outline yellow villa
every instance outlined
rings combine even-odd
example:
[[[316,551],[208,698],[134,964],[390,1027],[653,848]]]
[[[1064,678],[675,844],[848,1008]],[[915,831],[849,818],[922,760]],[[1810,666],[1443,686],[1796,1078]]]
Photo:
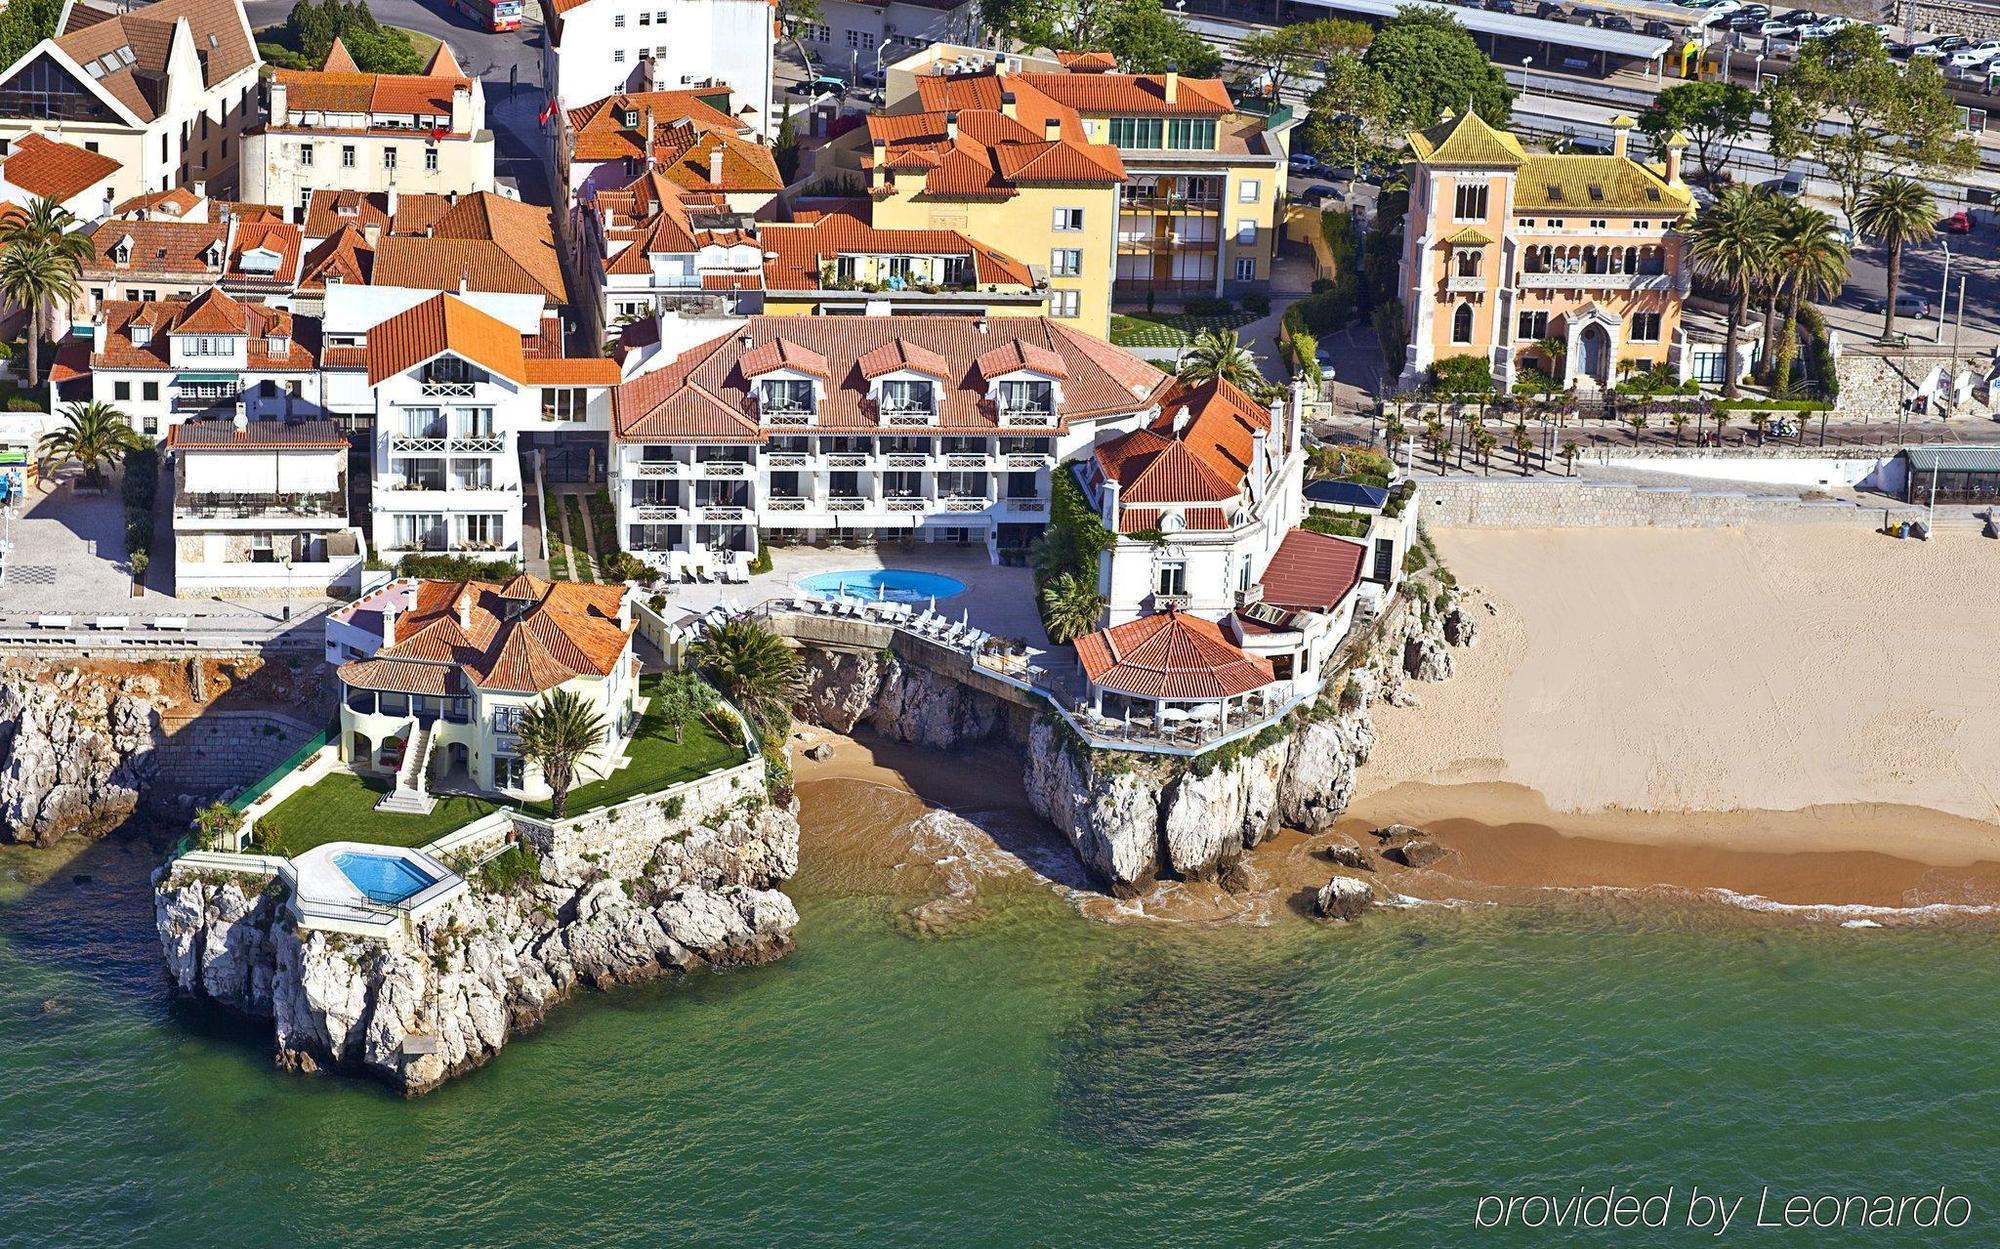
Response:
[[[1408,340],[1402,381],[1415,385],[1438,360],[1473,356],[1487,361],[1498,386],[1509,391],[1528,368],[1585,392],[1614,385],[1625,374],[1663,368],[1678,380],[1721,371],[1719,349],[1696,350],[1682,316],[1690,278],[1680,226],[1696,207],[1680,170],[1685,138],[1674,135],[1659,166],[1642,162],[1628,153],[1631,118],[1614,118],[1614,147],[1610,156],[1528,153],[1516,137],[1469,113],[1408,137],[1412,151],[1409,210],[1401,268]]]

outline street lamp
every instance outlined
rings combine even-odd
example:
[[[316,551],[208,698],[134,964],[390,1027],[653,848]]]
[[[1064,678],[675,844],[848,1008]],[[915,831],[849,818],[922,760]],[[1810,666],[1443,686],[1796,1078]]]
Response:
[[[1937,322],[1934,342],[1942,342],[1949,292],[1949,280],[1952,255],[1948,237],[1940,239],[1944,252],[1944,262]],[[1896,291],[1890,290],[1887,294],[1892,306],[1896,295]]]
[[[1522,60],[1523,72],[1523,97],[1527,98],[1531,93],[1531,80],[1529,70],[1532,60],[1532,56],[1524,56]]]
[[[1766,56],[1762,50],[1755,54],[1753,66],[1753,92],[1761,91],[1761,65]]]

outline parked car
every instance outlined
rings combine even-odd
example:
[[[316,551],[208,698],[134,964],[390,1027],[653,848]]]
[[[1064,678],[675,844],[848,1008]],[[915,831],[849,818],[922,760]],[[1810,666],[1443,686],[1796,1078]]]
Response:
[[[1320,173],[1324,163],[1314,154],[1301,152],[1292,154],[1289,160],[1289,171],[1294,174],[1308,176]]]
[[[1973,233],[1975,224],[1971,211],[1961,210],[1944,218],[1939,224],[1939,228],[1943,233],[1964,235]]]
[[[1987,39],[1952,51],[1946,59],[1948,65],[1955,68],[1970,68],[1984,65],[2000,56],[2000,39]]]
[[[1578,4],[1569,12],[1572,20],[1587,26],[1597,26],[1600,21],[1608,15],[1608,11],[1585,4]]]
[[[1621,14],[1606,14],[1597,20],[1593,24],[1601,29],[1626,33],[1637,33],[1637,27],[1631,19]]]
[[[1511,14],[1515,12],[1514,0],[1485,0],[1481,7],[1488,11]]]
[[[1727,26],[1730,31],[1746,33],[1758,33],[1771,14],[1768,6],[1761,4],[1752,4],[1728,17]]]
[[[844,95],[849,86],[844,80],[830,75],[822,74],[811,79],[795,83],[788,89],[790,93],[816,97],[827,94],[838,96]]]
[[[1341,191],[1330,185],[1318,184],[1308,188],[1296,197],[1297,202],[1311,207],[1320,207],[1330,202],[1340,202],[1343,198]]]
[[[1925,297],[1912,293],[1898,293],[1895,299],[1895,314],[1900,317],[1925,318],[1931,314],[1932,308]],[[1880,299],[1871,302],[1867,309],[1869,313],[1878,315],[1886,311],[1886,302]]]
[[[1781,197],[1797,199],[1805,193],[1805,173],[1795,168],[1785,172],[1774,184],[1778,193]]]
[[[1801,11],[1793,11],[1768,18],[1758,26],[1757,33],[1768,39],[1786,39],[1794,37],[1796,31],[1819,21],[1819,15]]]
[[[1912,55],[1935,59],[1940,59],[1953,52],[1968,45],[1970,41],[1966,36],[1955,34],[1946,34],[1917,45],[1912,51]]]
[[[1560,22],[1567,22],[1569,18],[1568,14],[1561,5],[1553,0],[1540,0],[1535,10],[1534,16],[1539,19]]]
[[[1657,19],[1652,19],[1645,22],[1642,29],[1642,33],[1649,37],[1662,38],[1678,38],[1680,28],[1672,23]]]
[[[1799,28],[1799,35],[1801,40],[1826,37],[1857,24],[1854,19],[1840,15],[1832,15],[1821,19],[1813,23]]]

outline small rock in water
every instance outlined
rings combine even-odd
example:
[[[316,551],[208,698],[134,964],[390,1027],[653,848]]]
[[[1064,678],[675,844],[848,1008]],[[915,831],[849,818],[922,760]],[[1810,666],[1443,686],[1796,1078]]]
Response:
[[[822,761],[831,757],[833,753],[833,746],[827,742],[821,742],[805,749],[804,754],[806,758],[816,761]]]
[[[1422,868],[1447,856],[1449,852],[1446,848],[1426,837],[1416,837],[1386,851],[1385,856],[1412,868]]]
[[[1316,893],[1314,901],[1314,911],[1319,917],[1346,921],[1356,920],[1373,902],[1373,891],[1368,883],[1349,877],[1337,877],[1333,878]]]
[[[85,885],[93,883],[93,876],[89,874],[78,873],[72,875],[72,885]]]
[[[57,998],[47,998],[41,1002],[41,1012],[46,1016],[59,1016],[69,1014],[69,1007]]]
[[[1427,836],[1425,830],[1417,827],[1399,823],[1393,824],[1372,830],[1370,835],[1389,847],[1397,846],[1406,841]]]
[[[1374,871],[1375,866],[1373,856],[1363,848],[1355,845],[1336,844],[1323,847],[1322,852],[1323,857],[1338,865],[1358,870]]]

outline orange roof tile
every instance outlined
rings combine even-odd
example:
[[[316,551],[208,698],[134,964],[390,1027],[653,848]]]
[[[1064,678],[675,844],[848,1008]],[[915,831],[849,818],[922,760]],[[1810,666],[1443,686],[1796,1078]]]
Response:
[[[62,202],[77,196],[118,171],[123,166],[112,158],[71,144],[53,141],[32,132],[15,140],[11,152],[0,166],[6,181],[36,196]]]
[[[745,377],[755,378],[782,368],[830,379],[831,373],[827,357],[822,353],[800,345],[783,336],[773,336],[743,354],[739,365]]]
[[[1054,351],[1034,343],[1016,339],[979,356],[975,364],[983,378],[992,379],[1023,369],[1031,370],[1052,378],[1060,379],[1067,376],[1067,368],[1061,356]]]
[[[653,119],[656,139],[660,131],[684,122],[697,133],[714,129],[735,133],[741,128],[736,119],[707,101],[718,92],[727,100],[727,87],[698,91],[665,91],[620,93],[568,111],[574,140],[573,161],[596,162],[637,158],[642,155],[641,134],[649,110]],[[630,115],[635,124],[626,124]]]
[[[863,377],[872,380],[892,372],[907,370],[923,373],[942,381],[951,379],[950,364],[938,353],[898,336],[860,355],[857,363]]]
[[[1096,686],[1140,697],[1174,700],[1212,701],[1257,689],[1277,680],[1269,660],[1247,654],[1229,642],[1215,622],[1171,610],[1084,635],[1074,644],[1086,677]]]
[[[811,290],[820,288],[823,266],[841,256],[890,255],[965,256],[971,261],[972,280],[980,286],[1014,286],[1032,290],[1035,281],[1027,265],[955,230],[878,229],[847,213],[833,213],[806,224],[766,225],[759,236],[767,252],[763,270],[767,290]]]
[[[630,647],[631,627],[618,622],[625,586],[542,582],[518,576],[503,586],[477,581],[420,581],[412,605],[397,621],[397,641],[371,658],[342,665],[339,676],[347,685],[433,693],[449,693],[456,679],[480,688],[516,693],[540,693],[580,676],[609,676]]]
[[[527,383],[527,370],[518,331],[452,294],[439,294],[384,321],[368,332],[367,353],[368,378],[370,387],[448,352],[521,385]]]
[[[525,362],[526,379],[530,384],[566,386],[613,386],[621,382],[622,374],[616,361],[603,357],[528,358]]]
[[[1365,552],[1364,545],[1328,535],[1295,529],[1287,532],[1259,579],[1263,602],[1296,610],[1330,611],[1346,598],[1360,582]]]
[[[1234,109],[1222,80],[1176,76],[1174,102],[1168,103],[1165,75],[1101,73],[1025,73],[1004,76],[1004,83],[1029,85],[1057,102],[1087,115],[1224,116]]]

